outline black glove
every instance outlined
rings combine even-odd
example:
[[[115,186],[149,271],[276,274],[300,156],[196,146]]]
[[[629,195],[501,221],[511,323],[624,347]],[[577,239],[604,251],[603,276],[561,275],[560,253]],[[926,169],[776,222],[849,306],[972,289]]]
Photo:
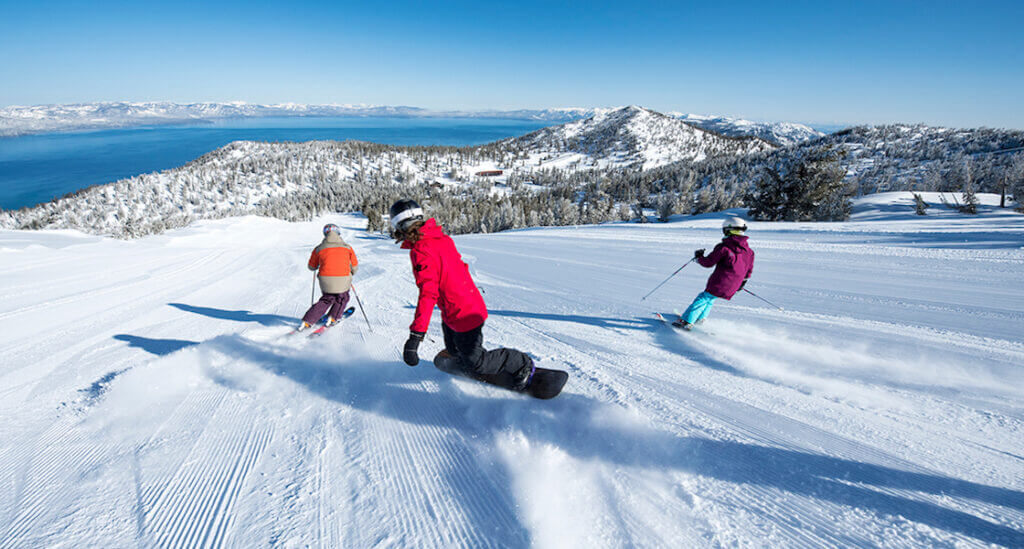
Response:
[[[694,254],[694,258],[700,258],[704,257],[705,251],[705,249],[697,249]]]
[[[747,279],[744,279],[739,288],[737,291],[739,291],[743,290],[746,283],[747,283]]]
[[[419,361],[417,350],[420,343],[425,338],[425,332],[417,332],[411,331],[409,337],[404,346],[403,355],[403,359],[406,364],[410,366],[416,366]]]

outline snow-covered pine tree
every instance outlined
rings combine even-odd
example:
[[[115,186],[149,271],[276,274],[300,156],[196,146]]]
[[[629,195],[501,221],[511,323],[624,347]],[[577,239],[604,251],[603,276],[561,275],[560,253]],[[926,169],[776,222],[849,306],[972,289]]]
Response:
[[[964,163],[962,185],[962,192],[963,206],[959,209],[963,213],[973,215],[977,213],[977,207],[979,203],[977,196],[971,162],[970,160],[965,160]]]
[[[915,214],[923,216],[927,214],[926,210],[931,206],[926,203],[921,194],[912,192],[913,197],[915,202]]]
[[[675,214],[677,212],[678,204],[678,200],[675,194],[671,192],[665,192],[658,200],[657,204],[658,220],[661,222],[668,222],[671,215]]]
[[[805,157],[780,160],[775,166],[765,167],[763,175],[743,199],[753,219],[779,221],[843,220],[849,217],[853,190],[844,180],[845,170],[840,163],[845,153],[833,147],[822,147],[809,151]]]

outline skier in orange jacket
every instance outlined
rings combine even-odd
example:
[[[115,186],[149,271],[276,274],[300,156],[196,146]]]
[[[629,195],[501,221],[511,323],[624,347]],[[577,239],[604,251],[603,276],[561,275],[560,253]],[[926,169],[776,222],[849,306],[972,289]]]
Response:
[[[330,326],[339,319],[349,300],[352,277],[358,269],[358,262],[354,250],[341,238],[339,226],[333,224],[328,224],[323,227],[324,239],[312,252],[307,267],[313,271],[318,271],[318,278],[322,293],[320,300],[313,304],[304,315],[301,323],[297,330],[301,331],[317,323],[327,313],[328,317],[326,325]]]

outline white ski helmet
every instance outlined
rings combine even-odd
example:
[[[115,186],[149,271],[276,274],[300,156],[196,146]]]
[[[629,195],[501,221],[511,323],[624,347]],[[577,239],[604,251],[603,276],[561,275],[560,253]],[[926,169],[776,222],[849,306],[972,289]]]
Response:
[[[422,208],[414,201],[410,199],[404,199],[395,202],[389,210],[390,224],[394,230],[399,231],[404,230],[406,226],[414,222],[424,220],[424,214]]]
[[[746,221],[739,217],[729,217],[724,220],[722,227],[724,231],[737,231],[744,232],[748,229]]]

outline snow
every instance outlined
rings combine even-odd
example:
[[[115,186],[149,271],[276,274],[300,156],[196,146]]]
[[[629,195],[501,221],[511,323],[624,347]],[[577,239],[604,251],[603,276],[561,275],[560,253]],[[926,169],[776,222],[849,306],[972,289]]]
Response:
[[[359,216],[329,216],[304,224],[252,217],[215,220],[128,242],[65,231],[0,231],[0,546],[468,546],[605,547],[632,546],[1024,546],[1024,217],[996,208],[988,195],[976,217],[933,206],[926,217],[910,215],[909,192],[861,198],[849,223],[751,223],[750,238],[758,257],[749,289],[785,307],[781,312],[745,293],[717,303],[702,330],[679,334],[653,318],[651,312],[680,310],[701,290],[709,272],[691,264],[644,303],[639,299],[690,257],[694,248],[713,246],[724,211],[662,224],[607,224],[456,237],[490,306],[484,344],[526,350],[543,366],[567,369],[572,376],[562,396],[541,401],[442,374],[429,361],[442,346],[437,314],[415,369],[399,360],[416,295],[406,255],[390,240],[366,234]],[[317,340],[284,337],[306,307],[312,278],[303,264],[325,221],[340,223],[362,262],[355,286],[370,324],[358,313]]]

